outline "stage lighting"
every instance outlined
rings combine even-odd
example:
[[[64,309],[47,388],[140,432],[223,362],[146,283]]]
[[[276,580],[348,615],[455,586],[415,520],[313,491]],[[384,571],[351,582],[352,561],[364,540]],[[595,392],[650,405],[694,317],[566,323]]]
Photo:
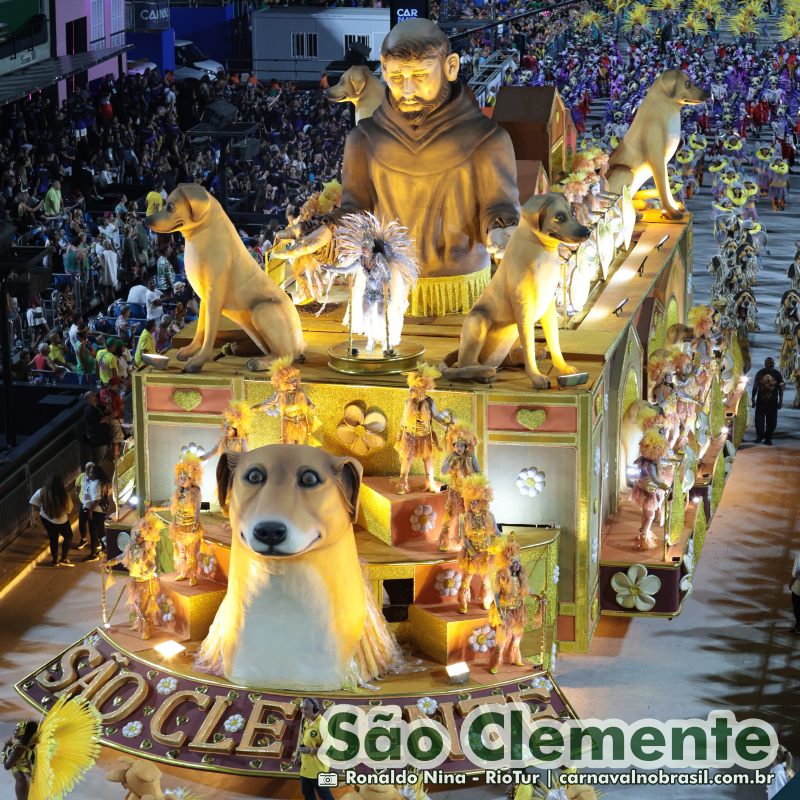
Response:
[[[446,670],[452,684],[459,685],[466,683],[469,679],[470,675],[470,670],[465,661],[446,666]]]
[[[612,313],[616,316],[620,317],[623,309],[625,305],[626,305],[628,301],[628,297],[625,297],[614,309]]]
[[[154,646],[154,650],[164,659],[170,659],[178,655],[186,649],[183,645],[173,640],[168,640],[164,642]]]
[[[656,245],[656,249],[660,251],[662,247],[667,241],[670,237],[670,235],[666,233]]]

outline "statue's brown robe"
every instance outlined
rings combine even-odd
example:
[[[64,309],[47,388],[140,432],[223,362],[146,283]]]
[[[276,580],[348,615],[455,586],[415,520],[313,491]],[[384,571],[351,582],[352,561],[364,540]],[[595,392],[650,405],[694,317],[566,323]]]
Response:
[[[421,126],[413,128],[391,104],[388,95],[372,117],[362,120],[347,136],[342,174],[343,193],[342,210],[348,212],[366,210],[388,219],[397,219],[408,228],[416,246],[423,278],[470,274],[489,265],[489,257],[485,247],[486,235],[492,227],[516,224],[520,215],[515,158],[512,142],[506,131],[484,116],[459,83],[453,83],[450,100],[431,114]]]

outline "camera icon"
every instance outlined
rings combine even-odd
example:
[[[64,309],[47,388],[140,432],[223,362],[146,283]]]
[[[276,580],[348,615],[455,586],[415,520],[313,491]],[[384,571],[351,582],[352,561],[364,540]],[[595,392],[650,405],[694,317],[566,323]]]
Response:
[[[339,783],[339,777],[336,773],[330,772],[322,772],[317,775],[317,785],[320,787],[337,787]]]

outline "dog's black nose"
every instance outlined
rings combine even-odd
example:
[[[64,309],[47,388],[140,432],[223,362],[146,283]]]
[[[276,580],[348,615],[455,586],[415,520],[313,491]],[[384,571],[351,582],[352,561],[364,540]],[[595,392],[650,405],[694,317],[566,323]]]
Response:
[[[273,546],[281,543],[286,539],[288,532],[286,524],[278,522],[265,522],[259,524],[254,528],[253,533],[256,538],[265,544]]]

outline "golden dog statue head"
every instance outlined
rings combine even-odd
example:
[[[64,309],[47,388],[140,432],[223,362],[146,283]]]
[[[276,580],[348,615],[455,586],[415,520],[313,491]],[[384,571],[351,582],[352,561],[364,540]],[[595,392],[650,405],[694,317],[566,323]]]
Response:
[[[683,72],[679,70],[667,70],[656,79],[660,89],[673,101],[683,105],[698,105],[704,103],[708,98],[708,92],[693,84],[690,78]]]
[[[562,193],[551,192],[541,195],[534,195],[521,207],[521,217],[545,246],[553,247],[560,243],[571,245],[578,245],[591,235],[591,229],[575,221],[570,204]]]
[[[144,224],[157,233],[164,234],[189,231],[202,224],[211,206],[212,196],[200,184],[180,184],[167,198],[162,210],[148,216],[144,219]]]

